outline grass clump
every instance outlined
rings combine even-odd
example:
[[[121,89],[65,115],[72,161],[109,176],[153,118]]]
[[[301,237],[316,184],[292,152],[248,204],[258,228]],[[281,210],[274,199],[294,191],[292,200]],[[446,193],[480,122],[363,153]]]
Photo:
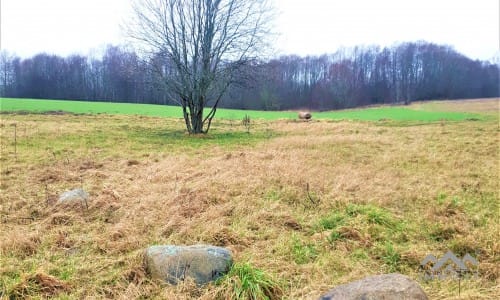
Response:
[[[346,208],[346,213],[348,216],[355,217],[359,215],[364,215],[369,223],[387,226],[388,227],[392,227],[397,223],[393,219],[389,212],[386,210],[370,204],[364,205],[353,204],[349,204]]]
[[[383,261],[389,272],[395,272],[400,270],[401,264],[401,254],[395,249],[393,244],[389,241],[388,240],[385,244],[380,247],[381,249],[381,260]]]
[[[332,212],[332,213],[322,218],[320,218],[319,222],[319,226],[321,229],[328,230],[336,229],[338,227],[344,224],[345,220],[345,216],[342,213],[338,212]]]
[[[249,300],[266,299],[270,300],[277,299],[281,299],[283,293],[283,289],[280,283],[275,278],[264,271],[251,265],[251,264],[247,262],[245,263],[235,263],[232,267],[228,274],[223,277],[216,282],[218,286],[216,299],[222,299]]]
[[[321,230],[334,230],[330,236],[333,241],[342,238],[342,235],[339,231],[339,227],[346,225],[352,227],[357,224],[365,227],[369,225],[378,226],[382,227],[381,229],[386,230],[388,229],[398,231],[402,228],[402,224],[395,219],[389,211],[380,207],[370,204],[348,204],[344,211],[333,211],[329,214],[319,219],[318,224],[315,226]]]
[[[309,263],[314,261],[318,256],[318,251],[315,246],[315,245],[311,243],[307,243],[303,241],[297,236],[293,234],[291,241],[290,251],[292,255],[293,260],[299,265]]]

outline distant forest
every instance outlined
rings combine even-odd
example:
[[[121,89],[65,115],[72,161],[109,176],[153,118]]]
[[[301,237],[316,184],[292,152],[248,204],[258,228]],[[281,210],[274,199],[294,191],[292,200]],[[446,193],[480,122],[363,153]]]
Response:
[[[500,66],[492,62],[473,60],[459,53],[450,47],[426,42],[410,42],[382,48],[376,46],[347,48],[328,55],[302,57],[294,55],[284,56],[265,61],[255,60],[234,78],[234,82],[225,95],[220,106],[228,108],[270,110],[307,109],[314,110],[326,110],[346,108],[375,104],[408,103],[417,100],[452,99],[500,97]],[[158,72],[168,75],[169,69],[168,61],[152,58],[144,60],[135,52],[124,47],[108,46],[101,57],[89,57],[78,55],[62,57],[56,55],[40,54],[25,60],[2,51],[0,58],[0,96],[4,97],[145,103],[176,105],[175,99],[168,99]]]

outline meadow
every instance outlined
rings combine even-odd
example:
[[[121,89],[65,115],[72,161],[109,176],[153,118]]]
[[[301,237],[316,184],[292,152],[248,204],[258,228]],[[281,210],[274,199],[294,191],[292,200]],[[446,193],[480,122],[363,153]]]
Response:
[[[15,299],[52,297],[58,299],[93,298],[133,299],[230,299],[243,280],[240,273],[268,279],[272,286],[274,299],[316,299],[334,286],[373,274],[398,272],[416,279],[431,299],[499,299],[500,216],[499,207],[499,99],[416,103],[408,107],[386,107],[315,113],[311,122],[297,121],[295,112],[259,112],[220,110],[209,134],[201,136],[187,136],[179,111],[171,107],[120,104],[0,99],[1,180],[0,185],[0,298]],[[216,284],[198,287],[190,282],[174,286],[151,280],[142,267],[142,251],[153,244],[191,244],[206,243],[227,247],[233,251],[238,271]],[[423,280],[419,264],[428,253],[440,257],[449,250],[460,256],[470,253],[480,262],[478,277],[461,280]],[[88,207],[54,205],[59,193],[81,186],[91,194]],[[245,115],[251,116],[249,129],[240,122]]]
[[[0,109],[5,112],[18,111],[37,113],[46,112],[68,112],[76,114],[97,114],[140,115],[144,116],[178,118],[182,116],[182,111],[180,107],[174,106],[141,104],[98,102],[53,100],[0,98]],[[437,111],[433,108],[434,102],[420,104],[413,107],[395,106],[375,107],[367,109],[359,109],[319,112],[314,112],[314,118],[321,120],[350,120],[377,121],[382,119],[405,121],[426,121],[453,120],[479,119],[484,116],[465,111],[453,111],[445,110]],[[223,109],[218,109],[216,117],[220,119],[233,120],[240,120],[247,115],[252,119],[268,120],[295,119],[298,113],[291,111],[266,111]]]

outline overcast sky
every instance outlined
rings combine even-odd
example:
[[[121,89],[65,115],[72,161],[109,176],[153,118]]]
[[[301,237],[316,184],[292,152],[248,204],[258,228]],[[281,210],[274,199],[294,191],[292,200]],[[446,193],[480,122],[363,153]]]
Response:
[[[500,54],[500,24],[499,17],[500,13],[499,0],[274,0],[278,13],[276,28],[280,35],[275,45],[277,53],[298,55],[333,53],[341,46],[374,45],[389,46],[397,42],[423,40],[452,46],[458,51],[474,59],[489,59]],[[101,49],[106,44],[119,44],[125,40],[120,28],[130,12],[130,0],[1,0],[1,29],[0,44],[1,48],[23,57],[28,57],[41,52],[52,53],[65,56],[73,53],[88,54],[91,49]]]

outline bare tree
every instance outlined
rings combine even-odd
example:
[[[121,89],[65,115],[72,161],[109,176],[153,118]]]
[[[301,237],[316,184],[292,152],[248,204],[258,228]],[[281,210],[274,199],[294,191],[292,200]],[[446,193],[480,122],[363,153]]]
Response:
[[[187,129],[191,133],[206,133],[210,128],[211,123],[223,94],[233,82],[235,73],[255,59],[258,52],[266,47],[265,41],[269,33],[272,10],[268,0],[143,0],[134,2],[135,19],[127,26],[130,36],[141,43],[149,51],[157,57],[161,55],[162,63],[152,67],[161,75],[165,89],[175,101],[181,105]],[[204,115],[204,107],[210,107],[209,113]]]
[[[4,97],[8,94],[9,88],[12,83],[13,79],[13,64],[14,56],[6,51],[1,49],[0,54],[0,97]]]

